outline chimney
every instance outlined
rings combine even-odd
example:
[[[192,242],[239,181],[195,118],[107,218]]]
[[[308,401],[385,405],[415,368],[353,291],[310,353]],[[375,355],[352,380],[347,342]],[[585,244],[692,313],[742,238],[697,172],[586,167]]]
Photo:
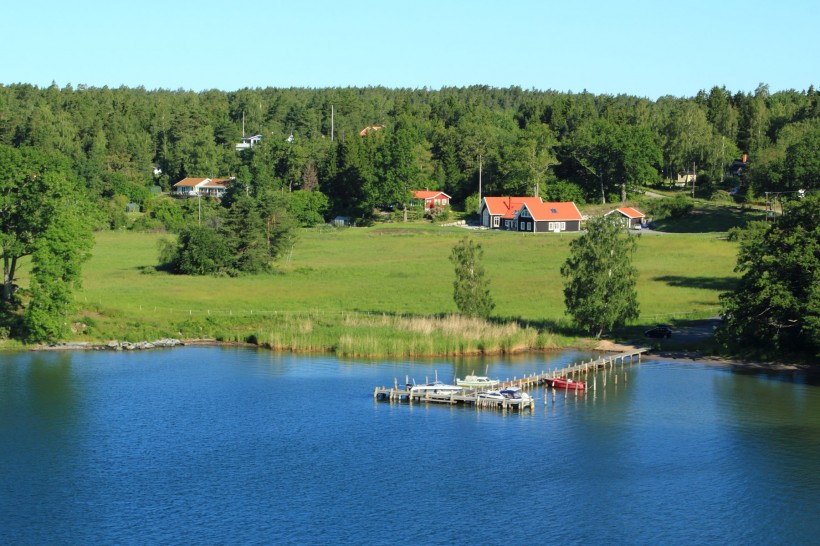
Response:
[[[747,153],[743,153],[742,156],[742,162],[745,163],[746,163],[748,158],[748,154]]]

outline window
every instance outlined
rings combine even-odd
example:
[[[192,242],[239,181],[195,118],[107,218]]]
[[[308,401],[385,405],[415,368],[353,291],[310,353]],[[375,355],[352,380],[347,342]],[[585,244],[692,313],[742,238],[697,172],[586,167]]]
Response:
[[[496,217],[493,218],[493,227],[499,227],[500,223],[500,218],[496,216]]]

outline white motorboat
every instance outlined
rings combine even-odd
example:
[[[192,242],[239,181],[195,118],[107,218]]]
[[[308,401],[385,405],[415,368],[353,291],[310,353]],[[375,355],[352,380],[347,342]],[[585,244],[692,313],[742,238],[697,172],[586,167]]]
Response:
[[[509,387],[499,391],[501,395],[508,399],[515,400],[522,400],[526,403],[532,402],[532,397],[528,393],[524,391],[519,387]]]
[[[463,390],[463,387],[454,385],[445,384],[439,381],[434,381],[434,382],[422,385],[413,385],[409,388],[412,394],[443,394],[447,395],[454,394],[461,394]]]
[[[478,393],[478,399],[503,401],[506,397],[498,391],[486,391]]]
[[[463,379],[456,379],[456,384],[462,387],[474,389],[491,389],[496,387],[500,384],[499,380],[494,380],[486,376],[468,375]]]

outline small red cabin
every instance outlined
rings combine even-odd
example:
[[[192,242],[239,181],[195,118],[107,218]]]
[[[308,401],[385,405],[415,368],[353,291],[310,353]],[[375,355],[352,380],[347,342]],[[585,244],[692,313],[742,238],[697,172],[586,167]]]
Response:
[[[449,206],[449,204],[451,197],[443,192],[432,190],[412,190],[412,199],[414,204],[423,202],[425,209],[429,209],[445,207]]]

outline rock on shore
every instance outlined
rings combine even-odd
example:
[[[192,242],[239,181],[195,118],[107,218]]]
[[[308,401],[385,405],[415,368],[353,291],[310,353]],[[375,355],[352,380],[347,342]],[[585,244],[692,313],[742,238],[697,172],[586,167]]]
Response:
[[[157,348],[168,348],[183,345],[182,341],[178,339],[168,338],[163,338],[152,342],[144,341],[133,343],[125,341],[121,342],[116,341],[112,341],[102,344],[95,344],[87,342],[62,342],[40,347],[41,350],[103,350],[120,351],[143,350]]]

